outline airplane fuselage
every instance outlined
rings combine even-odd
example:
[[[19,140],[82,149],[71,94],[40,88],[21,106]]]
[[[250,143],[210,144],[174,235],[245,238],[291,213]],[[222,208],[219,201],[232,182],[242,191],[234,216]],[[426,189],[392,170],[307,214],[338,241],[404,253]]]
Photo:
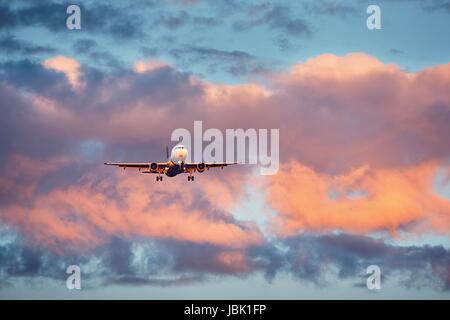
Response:
[[[183,167],[187,157],[188,153],[187,149],[182,145],[176,145],[176,146],[172,148],[170,158],[169,160],[171,163],[168,167],[165,173],[167,176],[171,177],[175,176],[184,172],[184,167]]]
[[[168,167],[165,173],[168,177],[173,177],[184,172],[183,164],[176,164],[171,162]]]

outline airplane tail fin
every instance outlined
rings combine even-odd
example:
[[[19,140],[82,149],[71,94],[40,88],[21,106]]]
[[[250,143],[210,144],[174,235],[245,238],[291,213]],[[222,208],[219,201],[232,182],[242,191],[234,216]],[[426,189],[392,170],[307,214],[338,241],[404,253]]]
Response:
[[[166,147],[166,156],[168,160],[169,158],[169,149],[167,145]]]

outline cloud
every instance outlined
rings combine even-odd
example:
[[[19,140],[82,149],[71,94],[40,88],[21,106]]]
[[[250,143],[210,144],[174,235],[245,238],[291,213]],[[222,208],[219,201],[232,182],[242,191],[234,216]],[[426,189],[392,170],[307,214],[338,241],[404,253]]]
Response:
[[[108,242],[92,251],[74,255],[69,254],[61,255],[26,246],[11,230],[3,229],[1,233],[0,254],[0,281],[12,287],[17,279],[40,279],[61,281],[67,277],[65,271],[68,265],[74,264],[79,265],[83,273],[83,287],[94,287],[114,285],[145,286],[181,286],[198,282],[212,281],[215,277],[234,276],[244,277],[257,273],[263,273],[268,281],[273,281],[280,273],[293,275],[295,279],[301,283],[311,283],[325,288],[342,279],[350,280],[365,292],[366,269],[369,265],[376,264],[382,269],[382,285],[388,283],[397,284],[411,288],[427,288],[446,291],[450,289],[448,269],[450,254],[449,250],[441,246],[395,246],[369,237],[346,234],[335,234],[323,235],[303,234],[280,241],[253,246],[243,250],[230,249],[217,245],[189,243],[174,240],[154,239],[144,239],[126,240],[112,237]]]
[[[23,103],[23,110],[31,107],[30,98],[33,95],[38,95],[49,100],[58,100],[60,105],[71,99],[75,91],[73,89],[66,76],[62,72],[58,72],[52,69],[48,69],[43,66],[41,62],[34,61],[27,59],[17,60],[0,63],[0,78],[2,82],[1,88],[7,88],[3,93],[7,92],[18,97]],[[3,106],[5,111],[15,108],[13,104],[6,99]],[[26,115],[23,119],[28,118]],[[17,110],[15,112],[21,112]]]
[[[381,72],[389,74],[400,70],[396,65],[390,64],[386,65],[375,58],[362,53],[351,53],[341,57],[331,54],[324,54],[313,58],[304,63],[295,64],[289,71],[279,76],[278,80],[285,81],[285,84],[300,85],[304,83],[306,79],[322,81],[333,80],[341,81],[346,80],[352,81],[356,79],[375,74]]]
[[[76,52],[80,54],[83,53],[87,53],[91,51],[92,51],[93,48],[97,47],[97,43],[95,40],[91,39],[80,39],[75,42],[74,41],[73,47]]]
[[[121,6],[99,5],[89,5],[80,5],[82,16],[82,29],[89,30],[89,32],[106,34],[116,39],[121,40],[139,37],[143,35],[141,28],[142,18],[135,14],[134,10],[126,11]],[[52,1],[42,4],[37,5],[29,2],[23,2],[21,6],[14,7],[10,6],[2,6],[0,9],[0,17],[2,17],[0,28],[7,29],[22,27],[42,27],[52,32],[67,32],[66,21],[68,16],[66,12],[68,4]],[[104,17],[116,17],[113,19],[108,19]]]
[[[134,71],[138,73],[143,73],[161,68],[169,67],[170,66],[166,63],[162,61],[158,60],[150,60],[146,61],[138,61],[134,62],[133,67],[133,71]]]
[[[199,3],[201,1],[197,0],[173,0],[174,2],[179,3],[183,5],[194,5]]]
[[[416,3],[421,6],[419,7],[421,8],[427,12],[438,12],[438,11],[446,13],[450,13],[450,2],[447,0],[422,1],[418,0],[391,0],[393,1],[402,3]]]
[[[212,27],[218,25],[219,23],[218,19],[214,17],[202,16],[194,16],[193,19],[194,26],[195,25],[202,27]]]
[[[162,26],[170,30],[175,30],[180,28],[187,24],[188,20],[190,20],[191,16],[185,11],[181,11],[177,13],[178,14],[165,13],[158,17],[159,18],[154,21],[154,26]]]
[[[350,54],[345,56],[323,55],[295,65],[286,72],[275,74],[266,81],[266,85],[251,83],[227,86],[206,82],[172,68],[157,68],[144,73],[122,71],[120,76],[109,74],[90,68],[83,68],[83,79],[86,83],[86,90],[75,99],[68,99],[69,92],[62,87],[59,73],[26,62],[5,64],[3,68],[3,78],[10,83],[62,102],[74,119],[72,136],[80,136],[78,128],[82,128],[85,133],[99,137],[109,143],[119,143],[125,146],[138,142],[157,143],[158,139],[167,137],[174,128],[191,127],[194,119],[205,119],[210,127],[242,127],[281,128],[281,160],[300,159],[302,163],[316,170],[339,173],[368,163],[373,167],[398,167],[412,165],[431,160],[442,161],[448,156],[448,150],[443,143],[448,133],[446,122],[449,98],[445,89],[448,84],[449,65],[437,66],[414,73],[408,73],[391,64],[384,64],[372,57],[362,54]],[[163,119],[166,125],[157,132],[149,129],[149,125]],[[127,135],[117,134],[117,125],[126,129]],[[176,111],[180,116],[175,118],[167,116]],[[98,121],[107,117],[111,122]],[[235,114],[241,115],[237,120]]]
[[[384,281],[390,278],[397,278],[401,285],[412,288],[430,287],[440,290],[450,290],[450,280],[447,266],[450,258],[449,250],[441,246],[397,246],[389,244],[363,236],[357,236],[349,234],[330,234],[328,235],[302,235],[288,239],[288,248],[287,259],[292,262],[289,266],[291,272],[301,279],[310,280],[320,285],[330,285],[324,281],[326,274],[333,273],[333,268],[338,279],[344,279],[361,278],[355,284],[365,287],[366,269],[369,265],[379,265]]]
[[[38,45],[34,45],[28,42],[17,39],[15,37],[7,35],[0,38],[0,48],[6,52],[11,54],[14,53],[19,53],[27,55],[47,54],[51,54],[55,52],[54,48]]]
[[[442,1],[440,3],[436,3],[431,5],[428,4],[424,7],[428,10],[435,11],[443,11],[449,13],[450,13],[450,2],[446,2]]]
[[[20,203],[25,204],[28,200],[33,198],[34,192],[38,184],[42,178],[61,167],[64,167],[74,160],[67,156],[56,156],[42,160],[37,158],[33,159],[28,158],[20,154],[13,154],[3,163],[2,170],[2,176],[0,179],[0,184],[2,187],[0,194],[0,198],[3,205],[14,204]]]
[[[413,165],[430,160],[434,160],[445,163],[448,153],[442,139],[447,133],[446,128],[436,118],[446,119],[449,103],[449,97],[441,84],[449,83],[450,65],[436,66],[413,73],[404,72],[392,64],[384,64],[372,57],[357,52],[342,57],[326,54],[295,65],[288,71],[274,76],[275,82],[280,94],[272,95],[270,105],[283,105],[273,122],[285,127],[284,134],[297,139],[284,147],[284,158],[296,158],[306,165],[322,171],[341,172],[366,164],[376,167],[396,167]],[[432,115],[440,113],[439,118]]]
[[[401,55],[405,54],[405,52],[401,50],[393,48],[391,49],[390,49],[387,51],[385,52],[391,55]]]
[[[117,284],[128,285],[146,285],[161,286],[184,285],[194,282],[205,281],[211,276],[222,275],[244,275],[253,270],[252,264],[245,255],[245,251],[209,244],[192,243],[166,239],[123,239],[116,237],[109,239],[105,244],[87,252],[57,254],[25,245],[15,233],[9,229],[2,229],[0,248],[0,281],[14,284],[13,280],[21,277],[27,279],[41,277],[56,280],[60,280],[66,277],[65,270],[68,265],[74,264],[79,265],[83,273],[85,286],[96,286]]]
[[[60,31],[65,28],[66,10],[67,7],[63,4],[50,2],[42,5],[37,5],[27,6],[17,10],[15,13],[17,17],[20,24],[26,26],[33,26],[33,25],[46,27],[51,31]]]
[[[214,72],[222,70],[226,72],[237,76],[246,75],[253,75],[266,73],[270,70],[269,63],[261,59],[246,52],[237,50],[231,51],[222,50],[198,46],[185,46],[187,47],[172,49],[170,52],[173,57],[177,59],[179,65],[184,66],[188,66],[201,63],[207,66],[210,72],[214,73]]]
[[[265,3],[248,7],[248,16],[251,16],[245,20],[239,20],[234,22],[232,26],[234,31],[246,31],[258,26],[264,25],[271,29],[283,32],[283,34],[296,37],[306,35],[311,32],[309,24],[304,19],[297,17],[292,17],[290,8],[283,5],[272,5]]]
[[[410,1],[413,2],[417,2],[425,11],[430,12],[435,12],[440,11],[446,13],[450,13],[450,2],[447,0],[436,0],[428,2],[424,2],[415,0]]]
[[[296,64],[282,72],[266,74],[263,81],[229,85],[207,82],[171,66],[144,60],[139,73],[131,68],[106,71],[87,66],[64,56],[41,63],[26,60],[0,64],[2,109],[0,149],[1,223],[19,233],[23,246],[54,256],[71,257],[75,253],[89,255],[97,253],[116,266],[112,278],[104,277],[105,282],[159,284],[195,281],[203,273],[214,275],[246,275],[261,271],[270,280],[285,269],[318,284],[327,270],[317,268],[314,252],[319,252],[317,262],[331,256],[330,269],[338,265],[338,277],[350,277],[350,270],[359,270],[365,263],[382,262],[384,253],[393,273],[407,271],[406,283],[410,284],[416,273],[426,281],[429,274],[418,270],[428,270],[441,286],[446,276],[443,266],[448,253],[445,248],[408,247],[406,251],[383,243],[381,254],[368,257],[361,251],[352,256],[347,246],[365,240],[376,248],[376,242],[368,236],[377,231],[388,231],[393,238],[399,231],[414,235],[422,233],[449,233],[449,200],[432,189],[432,182],[437,170],[448,167],[449,150],[447,144],[450,97],[447,89],[450,82],[449,65],[439,65],[411,73],[361,53],[353,53],[341,57],[326,54]],[[233,217],[232,213],[239,204],[248,201],[242,188],[251,180],[252,168],[243,166],[198,177],[187,193],[179,187],[181,176],[155,185],[154,177],[133,171],[117,172],[102,166],[103,161],[140,161],[147,159],[164,160],[164,147],[175,128],[192,129],[194,120],[203,120],[204,128],[280,128],[281,171],[275,176],[262,178],[261,191],[266,195],[262,208],[273,209],[275,217],[267,222],[276,231],[273,242],[266,239],[254,222],[247,222]],[[152,276],[144,279],[139,276],[148,269],[118,262],[138,259],[134,243],[156,242],[163,248],[169,242],[168,256],[161,253],[161,258],[171,262],[168,279],[156,272],[157,265],[151,265]],[[329,240],[321,233],[336,231],[354,234],[351,241],[335,244],[340,238]],[[290,240],[297,237],[312,248],[297,252]],[[391,253],[403,257],[405,264],[401,269],[390,258]],[[74,92],[69,76],[85,84]],[[109,244],[119,241],[113,245],[120,256],[111,256]],[[418,268],[407,255],[423,259]],[[85,148],[88,142],[101,146],[93,151]],[[277,249],[278,244],[287,246],[289,254]],[[339,249],[342,255],[331,255]],[[317,235],[301,237],[302,233]]]
[[[320,1],[315,1],[312,3],[304,3],[304,7],[308,12],[316,14],[320,14],[324,15],[345,17],[357,14],[358,10],[354,7],[347,4],[336,1],[331,2],[322,0]]]
[[[2,29],[9,28],[15,26],[17,22],[16,18],[10,8],[7,6],[2,5],[1,7],[0,5],[0,29]]]
[[[67,78],[69,82],[73,89],[78,90],[84,85],[80,78],[80,64],[74,59],[63,56],[62,55],[46,59],[43,63],[43,66],[48,69],[54,70],[58,72],[62,72]]]
[[[157,238],[169,238],[196,243],[208,243],[233,247],[241,247],[261,241],[259,232],[249,225],[241,225],[230,216],[207,200],[208,193],[202,190],[205,185],[195,192],[188,194],[172,189],[167,189],[167,184],[158,186],[148,193],[148,179],[144,179],[139,175],[131,175],[124,179],[115,180],[107,179],[98,181],[87,176],[82,181],[65,189],[60,188],[41,195],[33,195],[30,199],[4,207],[0,217],[2,222],[19,229],[26,239],[35,245],[59,252],[66,250],[84,250],[97,247],[114,236],[124,238],[144,237]],[[6,190],[12,188],[8,181],[4,181]],[[37,162],[26,161],[41,170]],[[32,184],[28,191],[28,196],[34,191]],[[11,161],[19,167],[18,161]],[[216,179],[214,184],[222,185]],[[33,172],[33,169],[20,169],[24,170]],[[172,184],[177,182],[167,182]]]
[[[118,70],[122,68],[122,62],[110,52],[105,50],[94,40],[85,38],[87,39],[80,39],[74,42],[72,45],[73,50],[78,54],[83,56],[87,60],[89,64],[94,65],[98,67],[108,67],[115,70]]]
[[[139,48],[139,50],[143,55],[147,57],[150,56],[156,56],[159,52],[161,50],[157,47],[155,47],[143,46]]]
[[[401,170],[373,170],[366,166],[355,169],[345,174],[337,176],[332,176],[325,174],[319,174],[310,168],[304,166],[297,162],[293,162],[281,168],[279,175],[270,178],[267,193],[268,201],[279,214],[274,219],[274,224],[280,233],[286,235],[291,235],[303,230],[326,231],[341,230],[366,234],[376,231],[389,231],[395,235],[398,230],[415,231],[421,232],[430,230],[445,233],[450,229],[450,200],[439,196],[434,193],[432,184],[434,176],[438,168],[433,164],[425,164]]]

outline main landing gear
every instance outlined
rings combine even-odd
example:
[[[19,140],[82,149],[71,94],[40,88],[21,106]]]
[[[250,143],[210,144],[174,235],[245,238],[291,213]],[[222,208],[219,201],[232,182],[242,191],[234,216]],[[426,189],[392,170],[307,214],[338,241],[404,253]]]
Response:
[[[156,181],[163,181],[163,176],[159,176],[159,174],[156,178]]]
[[[188,181],[194,181],[194,176],[188,176]]]

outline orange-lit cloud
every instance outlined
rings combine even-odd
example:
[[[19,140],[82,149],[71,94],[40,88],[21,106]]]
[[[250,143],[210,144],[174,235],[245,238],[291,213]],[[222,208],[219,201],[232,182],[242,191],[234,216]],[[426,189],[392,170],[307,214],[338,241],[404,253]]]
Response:
[[[262,240],[256,227],[244,225],[234,220],[231,214],[239,201],[244,201],[242,187],[253,169],[244,166],[213,173],[205,173],[186,191],[181,193],[184,177],[165,179],[164,184],[154,184],[154,177],[139,175],[100,178],[96,167],[104,161],[130,161],[163,160],[163,150],[174,128],[192,129],[194,120],[202,120],[204,128],[280,128],[280,154],[282,166],[278,175],[266,178],[265,189],[268,204],[279,214],[272,222],[281,234],[292,234],[301,230],[341,230],[364,233],[385,229],[393,233],[400,229],[448,232],[448,200],[433,193],[431,182],[437,169],[448,165],[450,130],[450,64],[435,66],[415,72],[405,72],[395,65],[383,63],[375,58],[361,53],[353,53],[341,57],[325,54],[296,64],[284,72],[267,77],[264,82],[229,85],[213,83],[179,71],[162,61],[135,62],[133,71],[122,75],[102,74],[104,81],[83,74],[86,87],[71,99],[60,99],[66,92],[56,89],[24,95],[11,86],[0,85],[0,93],[15,104],[8,105],[3,120],[7,135],[16,137],[13,147],[5,145],[5,160],[21,152],[31,160],[36,153],[45,169],[45,159],[57,159],[69,152],[76,153],[84,142],[94,140],[104,146],[95,163],[73,162],[61,176],[46,180],[48,171],[30,180],[3,178],[0,183],[9,200],[1,212],[1,220],[20,229],[27,238],[39,245],[62,249],[63,245],[82,248],[98,246],[112,236],[170,238],[186,241],[236,247],[242,247]],[[69,58],[56,57],[45,61],[42,66],[65,73],[72,87],[80,83],[80,66]],[[79,180],[80,176],[91,175],[96,183]],[[27,195],[26,199],[10,197],[13,192]],[[7,172],[9,167],[2,165],[1,169]]]
[[[224,85],[204,84],[204,103],[209,106],[215,106],[222,107],[226,105],[230,106],[234,104],[247,107],[256,107],[272,94],[270,91],[257,84],[233,85]]]
[[[393,73],[400,72],[399,67],[393,64],[385,64],[373,57],[362,53],[350,53],[344,56],[340,57],[333,54],[324,54],[310,59],[303,63],[299,63],[292,66],[288,71],[277,76],[277,80],[283,81],[290,84],[298,82],[305,82],[317,80],[353,81],[358,78],[365,77],[378,72],[389,73]]]
[[[43,66],[48,69],[54,70],[58,72],[62,72],[67,78],[69,83],[73,88],[77,90],[83,87],[84,85],[80,78],[80,65],[78,61],[72,58],[65,57],[65,56],[60,55],[48,59],[43,62]]]
[[[133,65],[133,70],[137,73],[142,73],[152,71],[160,68],[167,67],[171,66],[163,61],[157,60],[148,60],[146,61],[136,61]]]
[[[213,204],[207,205],[210,196],[205,186],[185,192],[180,187],[179,181],[168,181],[164,183],[155,184],[152,177],[128,171],[124,176],[121,171],[117,180],[93,181],[88,175],[77,185],[52,191],[43,195],[37,195],[29,205],[13,204],[3,209],[0,218],[2,222],[19,229],[30,243],[59,252],[66,250],[84,250],[97,247],[113,237],[128,239],[139,237],[150,238],[168,238],[196,243],[203,243],[236,248],[240,248],[261,242],[261,235],[253,226],[240,224],[234,220],[230,214],[223,211],[219,202],[217,207]],[[212,178],[214,184],[228,197],[234,192],[219,181]],[[199,199],[207,203],[202,205],[198,203]]]
[[[385,230],[394,234],[401,229],[411,231],[428,231],[432,230],[447,234],[450,230],[450,200],[437,195],[433,189],[433,179],[437,169],[436,165],[427,163],[417,166],[397,170],[391,169],[384,169],[372,170],[368,165],[353,170],[346,174],[335,176],[316,172],[310,168],[293,161],[283,167],[279,174],[269,179],[267,191],[267,199],[270,205],[276,210],[278,214],[274,221],[277,231],[284,235],[290,235],[302,231],[323,231],[340,230],[365,234],[376,231]]]

